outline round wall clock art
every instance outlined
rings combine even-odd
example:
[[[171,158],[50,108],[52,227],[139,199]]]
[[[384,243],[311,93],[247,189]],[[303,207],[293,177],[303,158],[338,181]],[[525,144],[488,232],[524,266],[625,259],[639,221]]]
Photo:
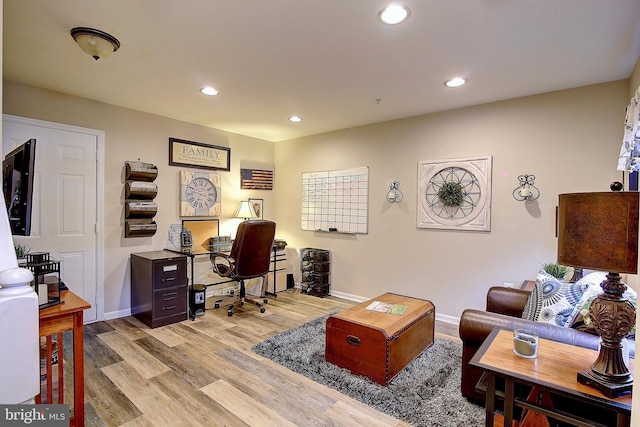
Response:
[[[417,224],[418,228],[431,228],[461,230],[490,231],[491,178],[492,164],[492,156],[477,157],[432,161],[423,161],[418,164],[418,213]]]
[[[220,216],[221,210],[221,191],[220,178],[218,174],[202,172],[180,171],[180,216]]]

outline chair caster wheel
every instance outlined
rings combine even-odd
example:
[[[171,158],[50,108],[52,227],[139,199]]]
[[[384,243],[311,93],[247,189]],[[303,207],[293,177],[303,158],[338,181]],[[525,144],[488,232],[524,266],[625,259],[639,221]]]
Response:
[[[220,304],[216,303],[214,305],[215,310],[216,309],[220,308]]]
[[[263,299],[263,303],[266,304],[268,303],[268,299],[264,298],[266,299]]]
[[[234,314],[233,313],[232,311],[228,311],[228,317],[230,317]]]
[[[265,308],[264,307],[260,307],[260,313],[264,313],[265,312]]]

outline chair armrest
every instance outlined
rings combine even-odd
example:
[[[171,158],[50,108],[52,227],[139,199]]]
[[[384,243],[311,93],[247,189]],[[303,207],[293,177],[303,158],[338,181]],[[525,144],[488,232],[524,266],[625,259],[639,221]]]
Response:
[[[486,305],[486,311],[514,317],[521,317],[522,313],[530,295],[531,291],[519,289],[509,288],[498,286],[490,288],[487,294]]]
[[[212,268],[215,273],[222,277],[229,277],[235,269],[235,259],[227,254],[220,252],[215,252],[210,254],[210,259],[212,264]]]
[[[569,328],[498,314],[469,309],[464,311],[461,317],[459,329],[459,333],[461,340],[465,343],[481,344],[489,334],[493,328],[497,327],[508,330],[519,328],[529,329],[535,332],[542,338],[573,345],[593,349],[598,349],[599,341],[599,336]]]

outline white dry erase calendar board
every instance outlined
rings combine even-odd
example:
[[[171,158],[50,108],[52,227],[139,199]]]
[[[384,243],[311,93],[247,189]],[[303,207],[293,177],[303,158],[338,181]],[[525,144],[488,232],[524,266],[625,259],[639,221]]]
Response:
[[[302,173],[302,212],[301,225],[303,230],[348,233],[359,233],[366,234],[368,230],[368,199],[369,167],[359,167],[350,169]]]

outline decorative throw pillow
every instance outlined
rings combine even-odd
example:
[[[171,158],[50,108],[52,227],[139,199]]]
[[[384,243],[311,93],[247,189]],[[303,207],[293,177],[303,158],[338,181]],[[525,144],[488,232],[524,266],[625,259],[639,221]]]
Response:
[[[589,316],[589,309],[593,300],[603,291],[600,285],[606,278],[607,273],[603,272],[596,272],[586,275],[576,283],[586,284],[587,288],[573,310],[567,321],[566,326],[582,331],[597,335],[595,328],[592,323],[592,319]],[[637,308],[637,293],[632,289],[628,287],[623,295],[633,306]],[[635,339],[636,326],[634,326],[626,338]]]
[[[551,324],[564,327],[578,302],[587,288],[587,285],[575,283],[564,283],[541,270],[536,279],[536,284],[528,300],[522,315],[522,318],[539,322]]]

